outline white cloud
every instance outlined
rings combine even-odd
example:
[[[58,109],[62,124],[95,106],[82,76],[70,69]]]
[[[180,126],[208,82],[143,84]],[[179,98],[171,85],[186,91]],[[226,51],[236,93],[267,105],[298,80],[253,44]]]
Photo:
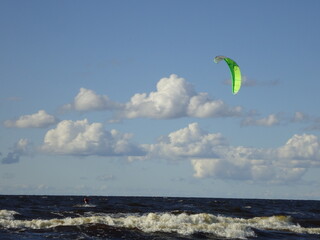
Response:
[[[154,118],[175,118],[182,117],[186,115],[186,110],[189,103],[190,97],[194,96],[195,92],[192,85],[188,83],[182,78],[180,78],[176,75],[172,74],[169,78],[162,78],[157,84],[157,91],[148,94],[144,93],[140,94],[135,94],[127,104],[125,110],[121,115],[124,117],[129,118],[147,117]]]
[[[7,127],[27,128],[44,128],[54,124],[59,120],[53,116],[48,114],[43,110],[39,110],[37,113],[29,115],[24,115],[20,117],[16,120],[9,120],[5,121],[4,125]]]
[[[77,121],[65,120],[60,122],[55,129],[52,129],[47,132],[44,139],[44,143],[42,147],[43,151],[56,154],[77,155],[81,155],[85,156],[90,155],[113,156],[134,156],[143,154],[142,148],[130,142],[131,134],[123,134],[115,130],[107,131],[101,123],[94,123],[90,124],[87,119]]]
[[[196,93],[193,86],[184,79],[173,74],[168,78],[161,78],[157,84],[157,91],[148,94],[146,93],[136,94],[131,98],[130,102],[126,103],[124,110],[118,113],[118,118],[136,118],[143,117],[159,119],[177,118],[189,116],[192,117],[215,117],[238,116],[242,113],[242,107],[236,107],[232,108],[228,106],[221,100],[211,100],[206,93]]]
[[[259,115],[260,114],[253,110],[248,112],[241,122],[242,127],[243,126],[262,126],[269,127],[279,125],[284,125],[296,123],[302,123],[309,124],[309,126],[304,128],[306,129],[304,130],[319,130],[319,122],[320,122],[319,118],[314,117],[309,115],[302,112],[296,112],[292,114],[282,113],[274,113],[262,118],[258,118]]]
[[[242,126],[268,126],[268,127],[280,124],[281,120],[279,116],[280,115],[275,114],[271,114],[267,116],[267,117],[259,119],[254,119],[254,118],[250,116],[251,117],[246,117],[241,123]]]
[[[191,117],[197,117],[201,118],[212,117],[225,117],[240,116],[242,112],[242,107],[239,106],[235,107],[230,107],[221,100],[212,100],[208,97],[207,93],[199,93],[198,95],[194,96],[191,97],[188,106],[187,111],[187,115]]]
[[[74,99],[73,103],[67,104],[62,107],[63,110],[69,110],[84,111],[105,110],[112,110],[117,108],[121,105],[110,100],[108,96],[102,95],[98,95],[92,90],[84,88],[80,88],[79,92],[77,95]]]

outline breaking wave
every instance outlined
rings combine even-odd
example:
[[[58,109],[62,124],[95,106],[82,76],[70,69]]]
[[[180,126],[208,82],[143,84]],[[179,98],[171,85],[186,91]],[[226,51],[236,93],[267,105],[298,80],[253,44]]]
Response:
[[[248,237],[256,237],[254,229],[280,231],[311,234],[320,234],[320,228],[306,228],[294,223],[290,216],[282,216],[256,217],[247,219],[222,216],[204,213],[196,214],[191,214],[183,213],[175,214],[166,212],[164,213],[149,213],[141,215],[135,214],[98,214],[88,216],[47,219],[18,220],[13,217],[19,213],[14,211],[4,210],[0,210],[0,228],[27,229],[25,228],[36,229],[45,229],[66,226],[78,226],[90,224],[101,224],[114,227],[133,229],[137,229],[144,232],[151,233],[155,232],[176,233],[183,235],[189,235],[197,233],[201,233],[212,234],[219,237],[245,239]]]

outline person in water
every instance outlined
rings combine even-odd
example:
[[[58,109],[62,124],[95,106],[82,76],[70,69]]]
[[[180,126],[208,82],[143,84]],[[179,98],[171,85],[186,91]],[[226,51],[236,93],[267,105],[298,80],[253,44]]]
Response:
[[[87,204],[89,204],[89,198],[85,197],[84,199],[84,203]]]

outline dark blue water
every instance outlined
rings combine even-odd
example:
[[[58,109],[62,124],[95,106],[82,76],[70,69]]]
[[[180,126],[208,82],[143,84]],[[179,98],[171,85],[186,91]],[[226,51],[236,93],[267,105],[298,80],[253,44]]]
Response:
[[[282,200],[225,199],[197,198],[129,197],[89,197],[89,204],[83,204],[83,197],[77,196],[10,196],[0,195],[0,240],[35,239],[135,239],[151,239],[155,240],[164,239],[273,239],[320,239],[320,201]]]

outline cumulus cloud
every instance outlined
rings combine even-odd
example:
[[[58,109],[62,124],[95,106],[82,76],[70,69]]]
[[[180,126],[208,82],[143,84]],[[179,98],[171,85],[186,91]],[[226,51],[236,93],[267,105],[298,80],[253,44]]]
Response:
[[[300,160],[298,161],[302,162],[305,161],[305,160],[313,163],[319,165],[320,163],[320,143],[317,136],[313,135],[304,134],[302,135],[297,135],[297,134],[290,138],[284,146],[280,147],[277,151],[277,155],[279,158],[290,159],[294,161]]]
[[[168,78],[162,78],[157,84],[157,91],[148,94],[144,93],[140,94],[135,94],[127,104],[125,109],[122,115],[128,118],[148,117],[153,118],[175,118],[185,116],[187,107],[189,103],[190,97],[195,95],[195,92],[191,84],[187,83],[183,78],[180,78],[176,75],[172,75]]]
[[[129,141],[133,135],[129,134],[122,134],[116,130],[106,131],[102,123],[94,123],[90,124],[87,119],[83,120],[75,121],[67,120],[61,121],[56,128],[49,130],[46,134],[41,149],[45,152],[57,154],[74,155],[89,156],[88,155],[113,156],[132,156],[144,154],[143,148]]]
[[[201,159],[198,158],[191,161],[195,171],[194,176],[200,178],[208,177],[249,180],[275,182],[274,183],[284,182],[299,181],[307,171],[309,168],[320,167],[320,144],[319,140],[316,136],[304,134],[302,135],[295,135],[287,141],[285,145],[275,149],[260,149],[240,147],[229,147],[228,150],[221,154],[221,158]]]
[[[235,164],[231,162],[224,159],[216,159],[212,158],[214,159],[195,159],[191,160],[195,173],[194,176],[198,178],[211,177],[224,179],[243,180],[247,180],[251,178],[250,173],[250,168],[246,165],[248,164]]]
[[[117,114],[119,118],[138,118],[143,117],[159,119],[177,118],[189,116],[192,117],[229,117],[241,115],[242,109],[241,107],[230,107],[221,100],[211,100],[206,93],[197,93],[192,85],[183,78],[173,74],[166,78],[162,78],[157,84],[157,90],[148,94],[147,93],[135,94],[128,103],[126,103],[125,108]]]
[[[72,103],[64,105],[61,109],[65,111],[71,110],[82,111],[87,111],[106,110],[113,110],[119,108],[121,104],[111,101],[108,96],[103,95],[99,95],[97,94],[92,90],[84,88],[80,88],[79,92]]]
[[[193,123],[184,128],[173,132],[159,139],[158,143],[149,145],[147,158],[153,159],[158,158],[173,160],[177,159],[190,161],[194,170],[194,176],[197,178],[211,178],[253,181],[261,181],[273,183],[299,181],[310,167],[320,167],[320,144],[319,140],[316,136],[307,134],[299,135],[295,135],[287,141],[284,145],[274,149],[263,149],[229,145],[226,139],[219,133],[209,133],[201,129],[197,123]]]
[[[220,133],[214,134],[210,134],[202,130],[197,123],[191,123],[187,127],[171,133],[167,136],[161,138],[158,143],[149,145],[148,148],[149,153],[149,157],[157,156],[168,159],[185,159],[190,157],[199,156],[203,157],[212,156],[219,156],[219,146],[223,146],[227,143],[225,139]]]
[[[9,152],[6,157],[3,157],[1,162],[4,164],[10,164],[17,163],[20,161],[20,157],[23,155],[29,155],[32,151],[31,143],[26,139],[21,139],[13,146],[12,151]]]
[[[20,117],[16,120],[8,120],[4,122],[4,125],[9,128],[14,128],[12,127],[21,128],[45,128],[56,123],[57,123],[58,119],[54,116],[50,115],[43,110],[39,110],[37,113],[29,115],[24,115]]]

